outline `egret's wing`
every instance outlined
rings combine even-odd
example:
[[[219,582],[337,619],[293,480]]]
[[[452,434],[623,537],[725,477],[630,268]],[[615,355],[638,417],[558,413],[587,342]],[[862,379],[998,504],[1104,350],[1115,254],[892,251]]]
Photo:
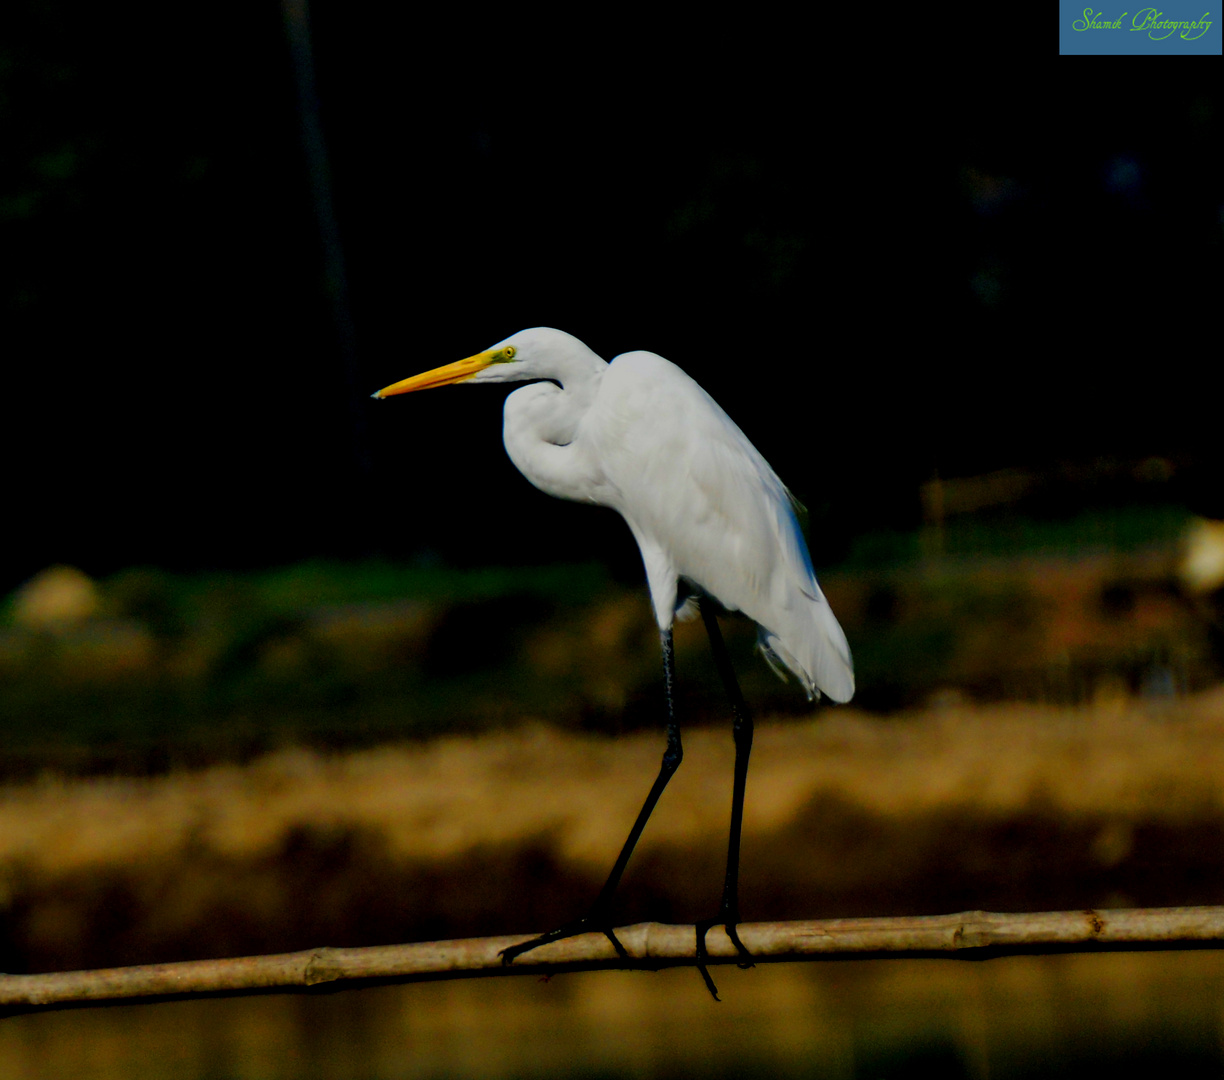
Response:
[[[711,397],[683,371],[652,353],[629,353],[614,360],[601,390],[594,438],[605,470],[619,492],[620,509],[637,535],[649,562],[649,548],[671,560],[673,573],[696,583],[726,606],[743,611],[762,627],[762,644],[798,676],[810,694],[817,686],[836,700],[847,700],[854,690],[848,645],[818,586],[788,491],[761,455]]]
[[[790,494],[767,463],[736,427],[733,438],[707,443],[709,451],[696,459],[693,477],[697,488],[723,504],[716,527],[724,529],[721,551],[711,550],[710,538],[702,534],[698,541],[707,559],[726,559],[728,542],[732,545],[731,561],[709,566],[710,589],[720,600],[726,597],[759,624],[759,644],[776,671],[781,665],[795,673],[810,696],[822,691],[836,701],[848,701],[854,693],[853,668],[847,640],[818,584]]]

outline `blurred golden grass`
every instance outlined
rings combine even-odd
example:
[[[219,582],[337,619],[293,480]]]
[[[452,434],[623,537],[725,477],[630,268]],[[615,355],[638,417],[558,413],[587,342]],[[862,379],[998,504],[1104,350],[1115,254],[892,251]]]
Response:
[[[0,898],[8,914],[0,968],[21,971],[540,929],[582,911],[610,865],[658,765],[662,736],[642,732],[616,740],[533,727],[343,753],[288,749],[254,761],[150,778],[43,779],[0,788]],[[744,914],[748,919],[916,913],[972,907],[1029,908],[1222,902],[1224,867],[1216,846],[1224,830],[1224,689],[1156,705],[1120,696],[1077,708],[947,705],[882,719],[848,709],[823,709],[807,721],[758,724],[745,813]],[[686,758],[647,829],[618,899],[624,920],[686,921],[712,913],[720,884],[734,754],[728,729],[714,726],[685,733]]]
[[[567,733],[539,725],[508,731],[331,754],[300,748],[275,752],[247,765],[232,764],[150,778],[43,779],[0,787],[0,866],[16,862],[52,875],[120,863],[133,857],[171,856],[191,842],[232,857],[255,858],[277,850],[295,828],[359,828],[379,832],[396,858],[434,858],[548,834],[565,858],[602,867],[625,832],[658,765],[662,736],[644,731],[616,739]],[[1107,815],[1175,821],[1224,811],[1224,688],[1177,701],[1149,704],[1122,696],[1079,707],[949,705],[882,718],[842,708],[823,710],[808,721],[757,724],[745,818],[745,834],[772,832],[790,822],[814,796],[835,797],[885,818],[927,813],[1006,814],[1039,805],[1062,817]],[[641,843],[691,843],[725,831],[733,753],[728,729],[709,727],[685,732],[685,759]]]

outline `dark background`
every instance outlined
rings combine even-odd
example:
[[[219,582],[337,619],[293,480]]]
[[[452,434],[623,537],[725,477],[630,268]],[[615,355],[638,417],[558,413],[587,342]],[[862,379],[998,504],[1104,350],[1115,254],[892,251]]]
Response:
[[[304,151],[298,78],[281,9],[269,3],[123,9],[11,0],[0,19],[0,302],[3,319],[7,588],[51,562],[72,562],[95,576],[138,562],[180,569],[259,567],[319,555],[441,559],[457,565],[604,558],[626,577],[641,574],[630,536],[604,512],[556,504],[520,479],[500,448],[501,389],[454,388],[377,404],[367,394],[399,378],[475,352],[528,325],[556,325],[606,355],[647,347],[677,361],[718,398],[810,510],[816,563],[837,562],[863,532],[918,524],[922,481],[1017,466],[1049,471],[1092,462],[1025,512],[1058,516],[1100,503],[1154,499],[1224,516],[1218,493],[1218,310],[1224,233],[1219,65],[1215,57],[1163,63],[1059,60],[1051,40],[1011,41],[1008,54],[928,54],[899,35],[878,53],[837,52],[838,34],[806,39],[785,23],[547,28],[465,12],[446,26],[370,5],[317,2],[311,9],[320,127],[330,159],[330,186]],[[1167,464],[1161,485],[1132,483],[1133,464],[1155,456]]]

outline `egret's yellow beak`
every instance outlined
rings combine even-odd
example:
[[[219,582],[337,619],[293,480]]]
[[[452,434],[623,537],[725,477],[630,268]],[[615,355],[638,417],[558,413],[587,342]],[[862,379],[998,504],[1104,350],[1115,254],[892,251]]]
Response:
[[[372,395],[375,399],[441,386],[466,380],[496,361],[501,356],[499,352],[487,351],[414,376],[389,385]]]

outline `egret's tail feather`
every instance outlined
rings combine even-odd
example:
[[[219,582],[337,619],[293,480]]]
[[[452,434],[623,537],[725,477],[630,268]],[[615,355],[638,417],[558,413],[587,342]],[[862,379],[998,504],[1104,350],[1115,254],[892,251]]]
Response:
[[[758,627],[757,647],[770,668],[778,678],[784,682],[788,682],[794,666],[794,662],[776,637],[762,627]],[[820,693],[813,694],[812,688],[805,684],[804,688],[810,701]]]
[[[812,606],[813,618],[806,620],[799,633],[787,633],[785,641],[776,633],[762,626],[758,627],[758,645],[771,668],[785,680],[787,670],[797,677],[811,700],[818,698],[822,692],[834,702],[845,703],[852,699],[855,689],[853,667],[848,643],[841,628],[827,603],[822,600]]]

